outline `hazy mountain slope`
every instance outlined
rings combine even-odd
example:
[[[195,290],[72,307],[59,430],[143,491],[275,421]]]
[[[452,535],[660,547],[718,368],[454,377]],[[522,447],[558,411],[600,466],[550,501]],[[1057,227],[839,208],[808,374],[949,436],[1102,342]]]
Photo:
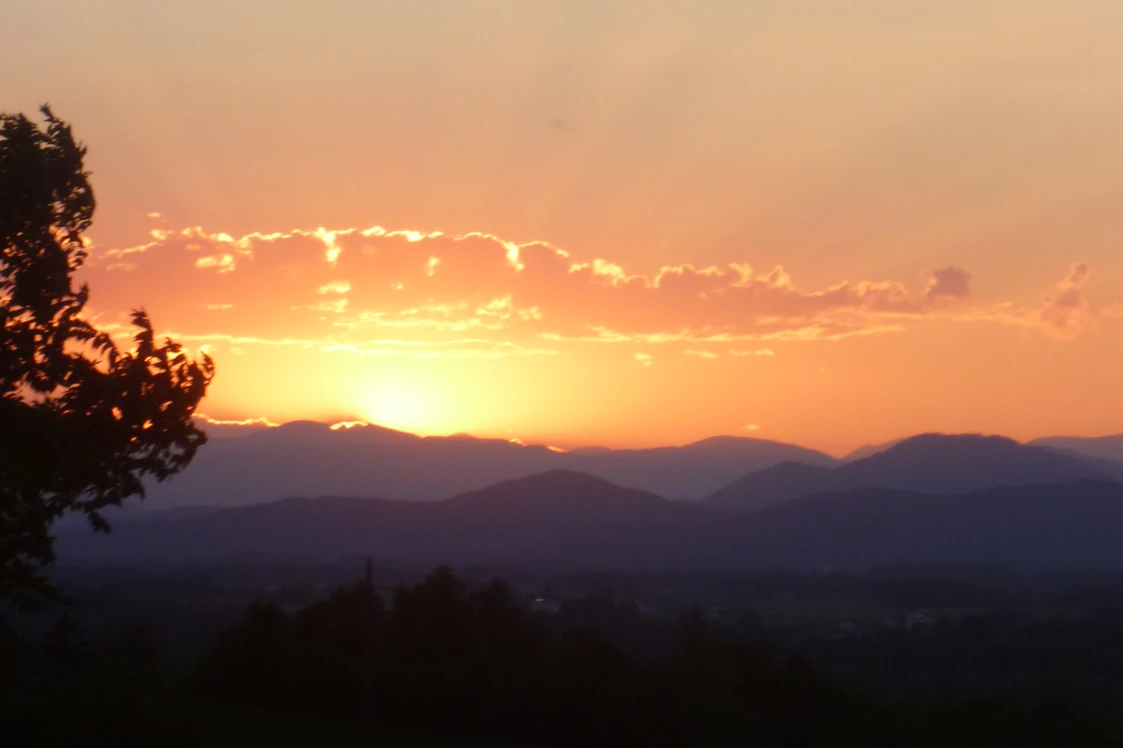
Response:
[[[333,430],[321,423],[297,422],[239,437],[212,440],[201,449],[190,467],[169,481],[150,487],[149,505],[170,506],[198,504],[249,505],[295,495],[374,495],[405,499],[437,499],[513,477],[549,470],[553,454],[544,447],[524,447],[502,440],[480,440],[464,438],[425,439],[411,434],[373,427]]]
[[[1065,449],[1050,447],[1046,447],[1050,450],[1073,458],[1081,462],[1094,470],[1108,476],[1117,482],[1123,482],[1123,462],[1101,458]]]
[[[837,464],[837,460],[823,453],[797,446],[768,440],[737,437],[714,437],[680,447],[667,447],[639,450],[613,450],[590,454],[566,454],[559,462],[566,468],[598,476],[623,486],[640,488],[671,498],[701,498],[747,472],[743,466],[752,465],[747,471],[758,470],[789,461],[820,466]]]
[[[247,505],[294,495],[374,495],[407,500],[436,500],[503,481],[556,469],[576,470],[665,496],[699,498],[742,475],[789,459],[819,464],[833,464],[833,458],[812,450],[765,440],[723,437],[684,446],[642,450],[589,450],[572,454],[555,452],[543,446],[526,446],[499,439],[479,439],[468,436],[423,437],[373,426],[333,430],[321,423],[296,422],[242,436],[214,439],[202,448],[189,468],[166,483],[150,485],[149,505],[155,507],[198,505]]]
[[[317,556],[361,554],[438,562],[458,562],[494,559],[573,559],[590,563],[655,564],[684,562],[696,557],[681,550],[696,541],[697,531],[716,522],[712,513],[694,504],[669,501],[642,491],[624,489],[597,478],[566,471],[555,471],[504,483],[440,502],[414,502],[338,497],[315,499],[295,498],[164,521],[118,525],[110,536],[82,532],[60,535],[59,553],[76,558],[211,558],[239,554],[291,554]]]
[[[1075,437],[1047,437],[1029,442],[1030,445],[1047,447],[1100,459],[1123,463],[1123,434],[1087,438]]]
[[[739,511],[753,511],[787,500],[814,493],[845,491],[858,488],[885,488],[941,494],[953,494],[997,486],[1042,483],[1061,483],[1081,479],[1111,480],[1114,476],[1071,456],[1046,448],[1023,445],[1007,438],[994,436],[924,434],[905,439],[885,451],[829,469],[793,464],[780,466],[747,475],[702,500],[708,506]]]
[[[835,469],[792,462],[788,462],[746,475],[702,500],[701,504],[718,509],[745,512],[757,510],[795,497],[838,490],[839,484]]]
[[[862,569],[909,564],[975,564],[1031,568],[1123,567],[1123,485],[1095,481],[1006,487],[943,497],[890,489],[866,489],[794,499],[753,514],[731,514],[692,503],[672,502],[641,491],[623,489],[591,476],[557,471],[501,484],[440,502],[411,502],[348,498],[290,499],[190,516],[118,525],[110,536],[83,531],[59,534],[59,558],[196,559],[261,554],[331,558],[359,554],[432,563],[553,560],[600,568],[724,569],[756,567]]]
[[[897,439],[888,442],[877,444],[867,444],[860,447],[845,455],[841,460],[844,464],[865,458],[883,452],[899,443],[904,439]]]
[[[1038,447],[1027,446],[1001,436],[923,434],[904,440],[885,451],[838,468],[837,473],[856,487],[874,485],[873,481],[885,481],[880,485],[941,493],[959,493],[983,487],[1058,482],[1102,477],[1078,460]]]
[[[828,567],[859,570],[908,563],[972,564],[1044,569],[1108,567],[1123,567],[1123,486],[1108,482],[1080,481],[1076,483],[1002,487],[958,495],[936,496],[886,489],[868,489],[796,499],[745,517],[743,541],[754,546],[758,554],[777,566]]]

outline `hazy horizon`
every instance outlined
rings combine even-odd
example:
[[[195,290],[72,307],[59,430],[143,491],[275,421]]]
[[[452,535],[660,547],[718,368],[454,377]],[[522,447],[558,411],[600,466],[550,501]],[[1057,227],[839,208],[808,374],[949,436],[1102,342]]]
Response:
[[[350,417],[315,419],[296,419],[274,423],[267,418],[245,419],[218,419],[199,413],[197,417],[206,433],[213,438],[235,438],[247,435],[259,430],[272,429],[299,422],[314,423],[336,430],[367,427],[387,429],[417,436],[443,438],[462,436],[483,439],[502,439],[521,446],[543,446],[554,450],[569,451],[600,448],[630,450],[640,450],[664,447],[682,447],[712,439],[758,439],[814,449],[836,459],[842,459],[866,448],[887,447],[914,436],[933,434],[952,436],[991,436],[1013,438],[1006,435],[977,432],[944,432],[924,430],[902,435],[877,443],[864,443],[848,450],[832,451],[797,442],[783,442],[758,433],[717,433],[688,441],[676,442],[654,441],[615,447],[593,442],[551,443],[522,439],[518,437],[496,437],[462,431],[424,434]],[[1054,438],[1097,439],[1123,436],[1122,432],[1082,436],[1070,434],[1043,434],[1019,441],[1026,444],[1042,439]]]

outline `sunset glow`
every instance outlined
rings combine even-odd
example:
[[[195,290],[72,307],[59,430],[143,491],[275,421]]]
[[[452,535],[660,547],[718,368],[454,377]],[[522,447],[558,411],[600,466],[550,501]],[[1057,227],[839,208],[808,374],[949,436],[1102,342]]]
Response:
[[[426,435],[464,433],[566,447],[680,444],[720,433],[794,442],[836,453],[922,431],[1003,433],[1016,438],[1114,433],[1123,425],[1123,154],[1118,115],[1123,109],[1120,5],[1106,0],[1017,2],[912,9],[890,2],[757,4],[718,1],[699,13],[693,5],[661,0],[649,3],[440,4],[336,3],[311,19],[304,4],[277,1],[265,14],[222,3],[121,4],[116,23],[88,24],[95,4],[18,3],[0,30],[0,57],[8,70],[38,59],[35,72],[5,81],[3,110],[30,112],[47,100],[89,146],[87,163],[99,202],[84,279],[98,324],[126,338],[128,310],[143,305],[161,333],[213,355],[219,371],[202,408],[213,424],[362,421]]]
[[[433,392],[404,380],[397,380],[393,377],[388,377],[372,388],[360,406],[361,413],[368,421],[379,425],[420,434],[440,433],[443,425],[439,404]]]

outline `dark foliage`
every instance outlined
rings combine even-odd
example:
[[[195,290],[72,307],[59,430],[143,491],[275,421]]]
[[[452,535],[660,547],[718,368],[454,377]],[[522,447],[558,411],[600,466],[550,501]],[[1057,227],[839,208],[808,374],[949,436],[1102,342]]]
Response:
[[[118,748],[190,745],[190,723],[174,698],[158,655],[145,629],[135,625],[93,639],[65,613],[48,632],[37,638],[18,635],[0,620],[0,734],[14,746],[102,746]]]
[[[877,627],[858,634],[791,638],[787,628],[767,628],[752,616],[727,615],[725,625],[703,617],[702,608],[685,608],[677,619],[650,619],[604,590],[568,602],[555,614],[532,614],[504,583],[471,584],[443,567],[415,584],[397,587],[384,607],[369,582],[340,589],[329,598],[303,606],[253,603],[185,671],[165,670],[156,654],[164,629],[119,624],[83,629],[88,610],[17,630],[0,623],[0,735],[21,746],[454,744],[493,745],[805,746],[810,745],[916,746],[936,748],[1123,745],[1119,675],[1123,654],[1120,625],[1076,616],[1035,621],[1005,609],[912,627]]]
[[[659,656],[638,656],[629,645],[627,627],[642,639],[645,623],[603,595],[576,603],[558,616],[607,624],[609,635],[590,627],[553,628],[525,611],[500,581],[474,589],[443,567],[413,587],[398,587],[386,611],[363,584],[290,615],[273,604],[254,604],[202,659],[191,678],[197,695],[255,707],[358,722],[364,718],[393,727],[534,745],[742,745],[997,746],[1054,745],[1068,734],[1087,746],[1112,744],[1120,735],[1116,727],[1057,700],[1026,703],[1008,699],[961,696],[941,700],[877,701],[845,692],[819,675],[804,657],[709,626],[696,610],[683,615],[667,651]],[[875,648],[867,657],[888,656],[893,649]],[[968,625],[964,638],[976,636]]]
[[[139,309],[131,317],[136,329],[132,350],[121,351],[108,333],[97,329],[82,315],[89,296],[88,286],[74,287],[73,276],[88,257],[83,232],[89,228],[96,204],[83,165],[85,148],[74,140],[69,126],[44,107],[45,128],[18,114],[0,114],[0,601],[30,602],[58,597],[40,573],[53,558],[52,523],[68,511],[84,512],[95,530],[109,529],[99,511],[145,491],[141,480],[148,475],[162,481],[186,466],[206,437],[190,420],[213,375],[213,363],[204,355],[194,362],[171,339],[158,343],[147,315]]]

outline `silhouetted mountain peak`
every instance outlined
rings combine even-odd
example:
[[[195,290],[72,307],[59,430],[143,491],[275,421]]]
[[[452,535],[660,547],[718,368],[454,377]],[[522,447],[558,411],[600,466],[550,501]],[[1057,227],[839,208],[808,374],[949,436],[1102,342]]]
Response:
[[[568,450],[568,454],[573,455],[597,455],[609,453],[613,451],[611,448],[600,446],[586,446]]]
[[[947,434],[934,432],[915,435],[898,441],[877,454],[890,454],[899,455],[909,453],[920,453],[928,455],[945,454],[978,454],[981,449],[991,453],[1012,453],[1024,447],[1018,442],[1005,436],[970,433],[960,434]]]
[[[563,469],[556,469],[524,477],[508,480],[480,490],[466,493],[452,499],[454,501],[468,501],[502,494],[532,496],[561,495],[579,497],[592,494],[597,495],[612,492],[621,492],[626,490],[607,480],[581,472]]]
[[[885,443],[864,445],[848,454],[842,459],[842,463],[850,463],[862,460],[900,448],[896,454],[921,453],[930,455],[965,450],[987,449],[998,450],[1007,447],[1022,446],[1017,442],[1006,437],[978,434],[948,434],[937,432],[928,432],[893,440]]]
[[[716,435],[689,443],[684,447],[717,447],[738,446],[748,443],[769,441],[770,440],[757,439],[750,437],[746,437],[727,435]]]
[[[949,434],[927,433],[905,439],[885,451],[840,467],[840,472],[852,475],[871,475],[885,470],[900,476],[910,472],[916,480],[934,482],[933,490],[958,491],[992,486],[1033,482],[1048,482],[1107,477],[1075,458],[1040,447],[1027,446],[1007,437],[975,434]],[[922,483],[913,487],[925,490]]]
[[[763,450],[785,450],[798,452],[801,456],[806,455],[810,461],[822,462],[831,460],[824,455],[798,446],[761,438],[727,435],[719,435],[689,443],[678,448],[682,452],[720,454],[759,452]]]
[[[753,511],[784,501],[816,493],[828,493],[858,489],[883,488],[934,494],[956,494],[1007,485],[1063,483],[1081,479],[1110,480],[1111,476],[1076,458],[1048,449],[1023,445],[1007,437],[972,434],[954,435],[927,433],[905,439],[885,450],[832,469],[801,465],[783,464],[747,475],[703,500],[713,506],[742,511]]]
[[[284,423],[274,428],[274,433],[285,434],[323,434],[330,431],[330,425],[325,423],[308,420],[297,420]]]
[[[507,481],[450,499],[447,503],[461,511],[472,512],[484,511],[512,516],[539,516],[586,522],[604,520],[625,522],[640,521],[680,510],[698,510],[698,506],[671,501],[644,491],[622,488],[604,479],[571,470],[552,470],[546,472]]]

